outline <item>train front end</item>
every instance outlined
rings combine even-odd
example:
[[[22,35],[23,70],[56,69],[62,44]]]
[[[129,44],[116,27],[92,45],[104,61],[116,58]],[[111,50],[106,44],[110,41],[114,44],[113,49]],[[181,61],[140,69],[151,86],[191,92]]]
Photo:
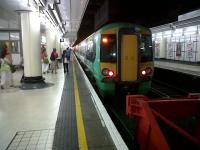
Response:
[[[141,27],[130,25],[118,25],[120,26],[105,30],[101,33],[100,48],[100,65],[102,78],[100,87],[102,95],[114,95],[119,92],[147,94],[151,88],[151,83],[153,72],[153,55],[151,33],[148,29]]]

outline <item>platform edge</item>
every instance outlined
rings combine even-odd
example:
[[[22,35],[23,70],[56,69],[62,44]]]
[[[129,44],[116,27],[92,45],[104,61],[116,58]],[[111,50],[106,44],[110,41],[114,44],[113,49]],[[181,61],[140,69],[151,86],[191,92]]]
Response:
[[[91,94],[93,102],[96,106],[97,110],[101,116],[101,117],[103,120],[107,129],[108,129],[108,131],[115,145],[118,150],[128,150],[128,148],[118,131],[110,117],[107,112],[100,99],[96,93],[94,89],[89,81],[89,80],[85,74],[75,55],[74,54],[74,58],[75,58],[80,69],[82,73],[85,80],[85,82]]]

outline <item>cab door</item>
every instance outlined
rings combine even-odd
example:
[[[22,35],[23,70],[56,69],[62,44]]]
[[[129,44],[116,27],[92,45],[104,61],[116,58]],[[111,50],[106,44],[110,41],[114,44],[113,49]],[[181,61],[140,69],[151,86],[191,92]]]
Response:
[[[118,38],[118,59],[118,74],[121,82],[133,82],[137,80],[138,74],[138,40],[137,36],[132,30],[128,29],[122,29],[119,31]]]

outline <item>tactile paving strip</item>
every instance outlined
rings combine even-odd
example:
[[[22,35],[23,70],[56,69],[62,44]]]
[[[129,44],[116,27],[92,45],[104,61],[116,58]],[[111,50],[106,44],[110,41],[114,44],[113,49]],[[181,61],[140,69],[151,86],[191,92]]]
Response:
[[[41,130],[27,131],[23,131],[17,132],[13,139],[9,145],[6,150],[52,150],[54,136],[55,130],[53,129],[44,129],[46,130]]]
[[[79,149],[78,142],[77,132],[76,119],[75,103],[74,94],[74,86],[73,79],[72,62],[70,62],[69,67],[69,72],[70,73],[66,74],[64,87],[63,90],[62,96],[59,109],[56,125],[54,140],[53,146],[53,150],[74,150]]]

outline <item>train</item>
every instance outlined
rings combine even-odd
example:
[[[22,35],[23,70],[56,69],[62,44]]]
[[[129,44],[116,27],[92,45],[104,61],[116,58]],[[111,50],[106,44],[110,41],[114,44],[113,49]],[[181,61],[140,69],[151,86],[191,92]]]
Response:
[[[74,52],[79,61],[86,66],[87,70],[94,80],[99,92],[101,96],[113,96],[122,91],[126,93],[147,94],[151,89],[152,78],[154,70],[153,54],[152,41],[151,31],[143,26],[130,23],[112,23],[104,26],[94,33],[75,46]]]

